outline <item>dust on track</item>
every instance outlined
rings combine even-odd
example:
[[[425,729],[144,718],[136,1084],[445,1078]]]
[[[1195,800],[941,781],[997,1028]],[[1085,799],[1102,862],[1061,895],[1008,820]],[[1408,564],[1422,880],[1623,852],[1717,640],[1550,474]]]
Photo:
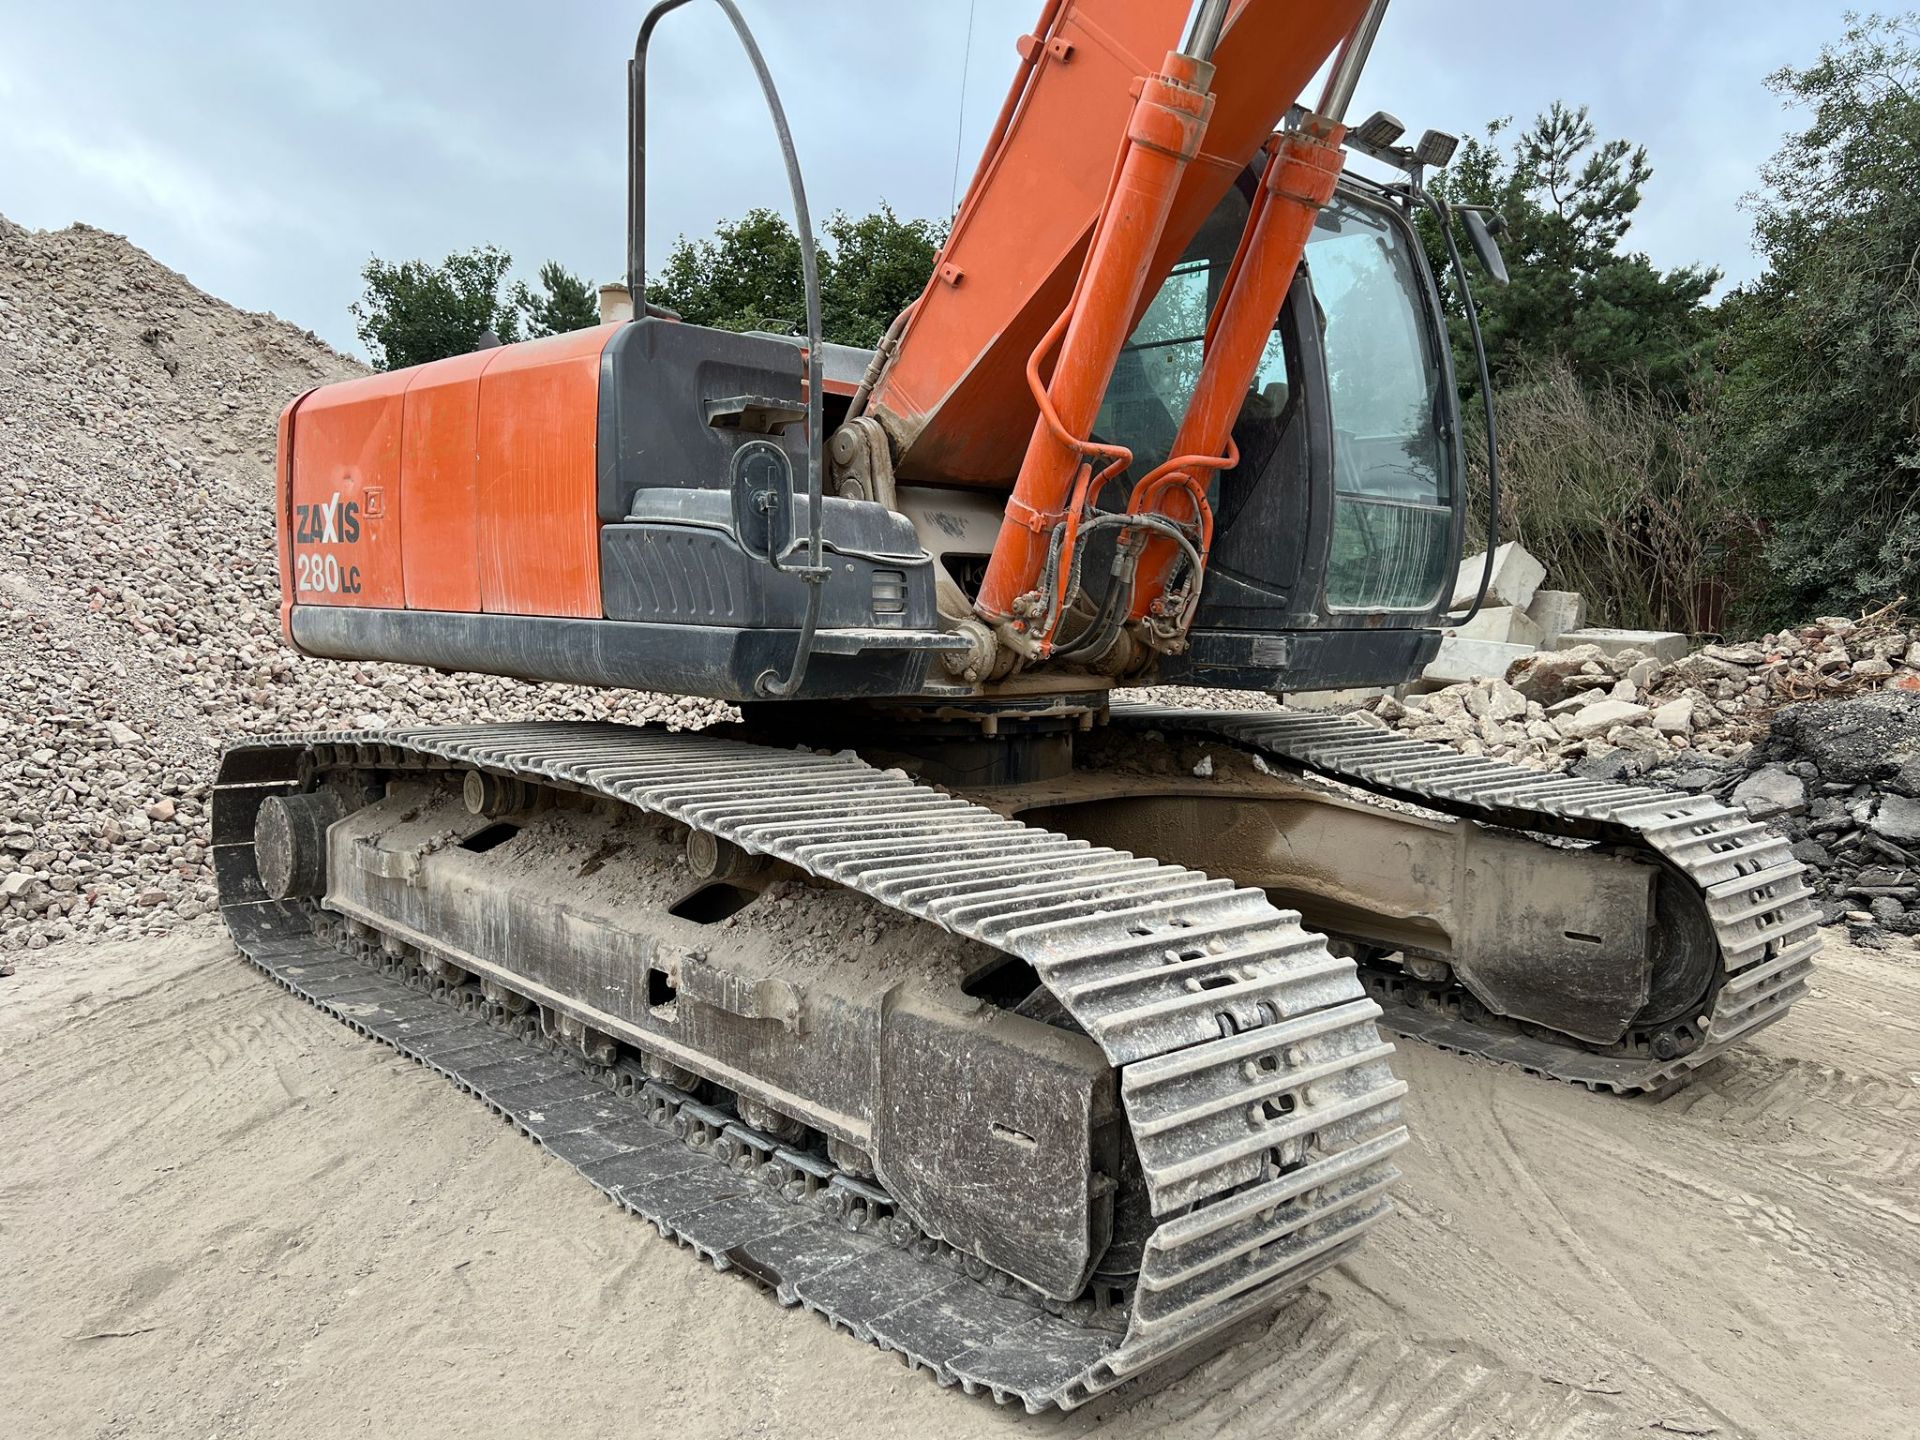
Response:
[[[1913,951],[1830,948],[1796,1011],[1662,1105],[1598,1097],[1506,1070],[1403,1044],[1395,1068],[1413,1084],[1399,1211],[1276,1318],[1164,1386],[1041,1422],[951,1392],[659,1239],[444,1081],[293,1001],[241,963],[212,922],[199,922],[161,940],[57,949],[0,985],[0,1323],[9,1338],[0,1391],[8,1432],[27,1436],[618,1433],[713,1437],[776,1433],[967,1437],[1010,1434],[1367,1437],[1647,1436],[1650,1425],[1722,1436],[1862,1437],[1904,1433],[1920,1402],[1920,964]]]

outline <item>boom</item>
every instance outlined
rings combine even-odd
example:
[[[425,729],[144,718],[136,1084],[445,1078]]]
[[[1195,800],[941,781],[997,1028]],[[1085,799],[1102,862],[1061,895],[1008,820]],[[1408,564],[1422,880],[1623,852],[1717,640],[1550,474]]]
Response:
[[[1087,252],[1134,104],[1131,91],[1179,41],[1188,0],[1051,0],[1035,31],[1018,41],[1023,60],[926,291],[911,311],[870,403],[900,447],[895,469],[902,479],[1004,489],[1017,471],[1037,409],[1023,378],[1026,360],[1067,305]],[[1148,297],[1314,74],[1354,30],[1368,9],[1367,0],[1233,0],[1211,59],[1213,108],[1204,137],[1173,197],[1146,275]]]
[[[955,484],[1006,483],[1014,435],[1030,432],[970,623],[973,671],[1001,675],[1058,656],[1112,672],[1133,667],[1145,651],[1180,652],[1196,612],[1214,528],[1208,492],[1215,475],[1237,463],[1230,433],[1322,206],[1331,198],[1343,167],[1344,110],[1386,0],[1284,5],[1277,0],[1199,0],[1185,41],[1123,90],[1103,68],[1139,64],[1131,52],[1111,45],[1099,18],[1131,42],[1145,42],[1174,16],[1171,5],[1056,3],[1043,18],[1043,35],[1022,38],[1023,63],[953,234],[925,293],[899,324],[868,409],[889,434],[897,474]],[[1231,182],[1265,145],[1265,177],[1207,333],[1204,365],[1171,456],[1135,481],[1123,514],[1095,515],[1104,485],[1129,474],[1132,452],[1091,435],[1123,344],[1167,273]],[[1081,546],[1099,528],[1118,532],[1110,585],[1069,641],[1061,631],[1081,592]],[[1320,108],[1295,129],[1272,135],[1301,84],[1344,41]],[[1075,91],[1091,84],[1106,101],[1091,126]],[[1103,189],[1089,185],[1103,149],[1116,152]],[[1067,273],[1077,277],[1056,313],[1049,310]],[[993,283],[966,286],[975,264]]]

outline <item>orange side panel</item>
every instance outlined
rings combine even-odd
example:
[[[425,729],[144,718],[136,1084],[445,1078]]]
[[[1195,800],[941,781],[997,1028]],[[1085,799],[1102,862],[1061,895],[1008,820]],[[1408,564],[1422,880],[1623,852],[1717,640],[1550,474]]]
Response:
[[[477,438],[477,550],[482,606],[487,612],[568,617],[602,617],[596,497],[596,442],[600,354],[618,326],[607,325],[495,350],[479,382]]]
[[[296,604],[398,608],[404,603],[401,566],[400,465],[403,397],[412,376],[403,372],[377,375],[318,389],[299,403],[293,432],[290,498],[292,593]]]
[[[405,395],[401,502],[405,604],[410,608],[470,612],[483,609],[479,568],[476,447],[480,377],[501,350],[485,350],[414,368]]]

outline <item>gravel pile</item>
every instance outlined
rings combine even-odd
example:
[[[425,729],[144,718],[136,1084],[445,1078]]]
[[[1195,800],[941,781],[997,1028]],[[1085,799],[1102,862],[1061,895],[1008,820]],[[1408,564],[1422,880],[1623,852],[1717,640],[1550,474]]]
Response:
[[[703,724],[725,711],[711,702],[301,659],[280,641],[271,500],[275,418],[285,402],[311,386],[364,373],[364,367],[274,316],[243,313],[205,294],[122,239],[84,226],[34,233],[0,218],[0,708],[0,951],[41,948],[56,938],[153,934],[213,907],[206,827],[206,785],[224,736],[275,730],[558,717]]]

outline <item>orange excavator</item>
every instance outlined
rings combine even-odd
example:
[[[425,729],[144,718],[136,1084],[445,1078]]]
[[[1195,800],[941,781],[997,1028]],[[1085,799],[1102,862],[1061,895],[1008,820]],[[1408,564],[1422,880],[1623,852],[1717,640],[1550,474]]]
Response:
[[[1795,1002],[1818,944],[1802,873],[1779,836],[1714,800],[1524,770],[1311,709],[1191,710],[1117,699],[1122,687],[1176,683],[1286,695],[1416,679],[1442,640],[1462,549],[1468,481],[1445,309],[1414,221],[1430,216],[1462,315],[1475,316],[1456,234],[1501,279],[1494,225],[1431,192],[1453,138],[1346,113],[1386,0],[1048,0],[928,285],[871,353],[826,343],[805,189],[770,72],[732,0],[717,0],[753,62],[788,166],[803,258],[808,334],[724,333],[646,303],[647,50],[670,0],[646,16],[631,65],[630,318],[310,391],[281,415],[277,495],[285,634],[302,653],[730,700],[740,719],[696,733],[562,722],[289,735],[232,744],[214,787],[213,834],[225,919],[246,956],[288,989],[456,1081],[660,1231],[954,1384],[1036,1409],[1077,1404],[1272,1309],[1385,1215],[1405,1126],[1382,1028],[1598,1090],[1664,1092]]]

